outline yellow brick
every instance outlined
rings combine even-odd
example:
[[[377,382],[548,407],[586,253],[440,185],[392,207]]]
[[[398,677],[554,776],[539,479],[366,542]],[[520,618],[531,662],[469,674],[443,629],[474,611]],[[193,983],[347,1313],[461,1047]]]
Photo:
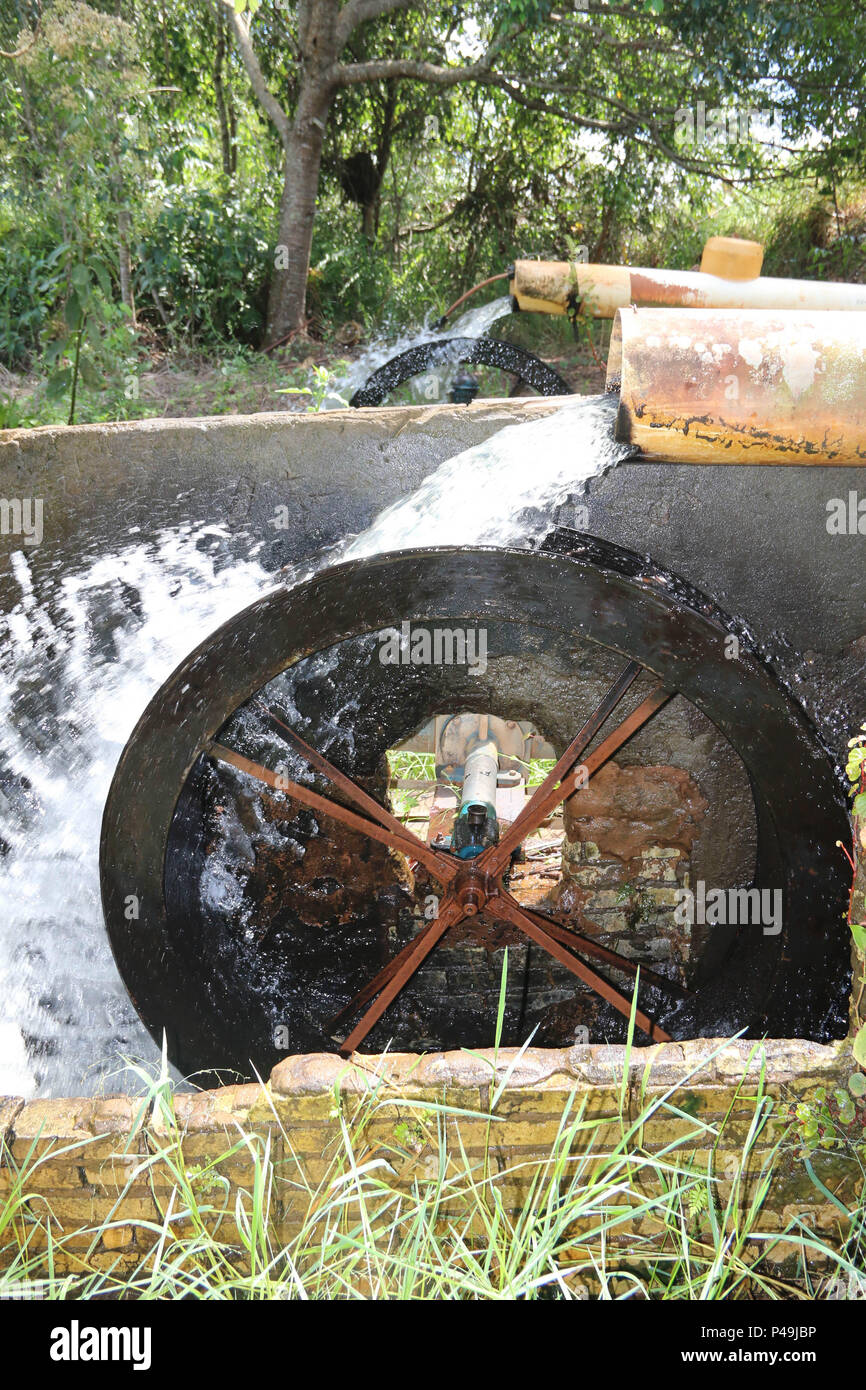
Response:
[[[112,1250],[121,1249],[132,1244],[134,1240],[134,1228],[131,1224],[118,1227],[108,1227],[102,1231],[102,1243],[106,1249]]]
[[[281,1144],[286,1158],[292,1155],[308,1155],[319,1157],[336,1152],[343,1145],[336,1127],[323,1125],[306,1127],[297,1126],[288,1128]]]
[[[261,1097],[250,1111],[249,1122],[251,1126],[282,1124],[288,1126],[298,1123],[307,1124],[318,1122],[327,1123],[331,1117],[330,1113],[334,1105],[334,1098],[329,1094],[287,1097],[274,1095],[269,1098]]]
[[[51,1228],[50,1242],[54,1247],[61,1246],[64,1250],[84,1251],[97,1243],[99,1238],[97,1233],[83,1228],[72,1230],[63,1230],[54,1223]],[[45,1228],[27,1227],[25,1235],[28,1250],[36,1252],[46,1250],[49,1244],[49,1235]]]
[[[141,1260],[140,1252],[135,1251],[128,1253],[113,1250],[109,1250],[102,1252],[97,1251],[88,1257],[88,1267],[100,1272],[111,1272],[118,1278],[130,1275],[134,1272]]]
[[[52,1195],[48,1199],[48,1205],[54,1218],[67,1229],[75,1226],[98,1224],[108,1219],[152,1219],[155,1214],[154,1204],[151,1199],[129,1198],[121,1200],[92,1197],[84,1191],[80,1197]]]

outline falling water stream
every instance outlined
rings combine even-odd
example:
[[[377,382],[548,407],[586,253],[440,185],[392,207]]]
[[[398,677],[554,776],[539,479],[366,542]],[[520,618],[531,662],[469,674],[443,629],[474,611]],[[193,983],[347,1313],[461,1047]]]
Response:
[[[33,1096],[134,1088],[135,1076],[124,1070],[124,1057],[152,1063],[157,1053],[131,1005],[112,960],[102,919],[98,878],[99,833],[103,807],[116,762],[143,708],[176,665],[201,639],[275,583],[255,547],[240,560],[233,556],[227,529],[211,525],[181,527],[147,537],[132,533],[124,549],[63,576],[50,614],[35,596],[24,552],[12,557],[20,598],[11,612],[0,617],[0,1094]],[[613,399],[577,398],[553,414],[504,428],[487,441],[443,463],[412,495],[383,511],[367,531],[344,542],[321,563],[409,547],[445,544],[529,544],[548,527],[556,507],[629,453],[613,441]]]
[[[506,295],[473,308],[454,320],[449,320],[440,328],[423,327],[410,333],[405,333],[396,338],[382,339],[367,347],[342,376],[335,380],[331,393],[323,403],[326,409],[341,408],[381,365],[404,352],[421,344],[453,338],[473,338],[485,335],[494,324],[512,312],[511,296]],[[442,368],[450,374],[452,367]]]

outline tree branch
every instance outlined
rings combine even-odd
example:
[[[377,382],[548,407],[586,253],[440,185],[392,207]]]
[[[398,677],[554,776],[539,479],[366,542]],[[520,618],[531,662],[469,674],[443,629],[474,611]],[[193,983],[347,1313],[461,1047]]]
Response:
[[[0,50],[0,57],[6,58],[12,60],[18,59],[26,53],[36,42],[39,35],[41,20],[41,16],[34,29],[22,46],[13,51],[8,51]]]
[[[489,85],[495,86],[524,108],[554,116],[569,124],[592,130],[618,135],[625,134],[635,122],[610,120],[585,116],[569,111],[562,107],[529,96],[514,84],[514,80],[492,73],[487,79]],[[531,85],[528,78],[527,85]]]
[[[616,51],[661,53],[676,56],[683,54],[696,59],[694,51],[677,42],[651,38],[617,39],[607,30],[602,27],[591,24],[579,24],[564,20],[560,23],[562,28],[604,44]]]
[[[489,77],[494,57],[525,30],[525,25],[519,25],[501,33],[490,42],[482,57],[476,62],[460,67],[443,67],[428,61],[407,59],[377,60],[348,64],[335,63],[330,72],[331,79],[336,86],[348,86],[393,78],[420,81],[448,87],[475,80],[484,81]],[[403,0],[350,0],[350,4],[378,5],[383,13],[387,4],[391,8],[404,7]]]
[[[401,230],[397,230],[395,234],[396,239],[404,239],[413,235],[426,233],[440,229],[456,216],[461,210],[461,205],[465,200],[461,199],[459,203],[435,222],[427,224],[411,226]]]
[[[462,67],[442,67],[426,61],[406,60],[375,60],[347,65],[336,63],[330,71],[335,85],[342,86],[358,85],[373,81],[382,81],[390,78],[414,80],[445,86],[452,86],[466,81],[481,80],[489,75],[489,64],[486,58],[476,63]]]
[[[488,84],[498,87],[517,103],[527,109],[548,114],[579,128],[597,130],[631,139],[645,148],[665,156],[674,164],[688,171],[712,177],[731,187],[757,181],[752,177],[735,177],[722,172],[719,165],[682,154],[659,137],[653,128],[653,122],[642,114],[622,107],[623,117],[620,121],[596,119],[582,116],[537,98],[532,98],[511,84],[508,79],[490,73],[487,79]],[[651,140],[644,139],[640,133],[641,126],[646,126],[653,131]]]
[[[412,8],[418,0],[348,0],[339,13],[335,30],[337,45],[337,53],[341,52],[353,31],[361,25],[389,13]]]
[[[245,69],[254,93],[262,107],[276,128],[284,148],[288,150],[291,134],[291,128],[288,116],[269,88],[251,43],[248,26],[234,8],[233,0],[223,0],[223,4],[236,37]]]

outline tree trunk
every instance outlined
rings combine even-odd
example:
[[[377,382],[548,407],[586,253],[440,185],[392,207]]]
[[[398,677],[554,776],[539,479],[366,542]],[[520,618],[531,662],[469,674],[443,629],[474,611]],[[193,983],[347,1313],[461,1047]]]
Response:
[[[233,177],[237,171],[237,153],[238,149],[237,134],[237,116],[233,99],[229,93],[227,105],[229,124],[230,163],[229,174]]]
[[[135,308],[131,259],[131,243],[132,239],[131,218],[127,202],[125,185],[119,158],[115,149],[113,153],[113,162],[114,168],[110,183],[112,195],[117,211],[117,227],[118,231],[117,246],[119,282],[122,302],[130,311],[132,326],[136,326]]]
[[[309,80],[302,87],[285,157],[279,228],[269,295],[265,336],[268,345],[295,331],[303,331],[305,327],[306,292],[310,261],[314,220],[324,139],[333,90],[325,82]]]
[[[377,231],[379,194],[378,190],[371,200],[364,204],[362,214],[362,234],[369,240],[374,240]]]
[[[215,98],[220,130],[223,175],[229,179],[235,171],[235,154],[230,106],[226,99],[223,77],[223,67],[225,55],[225,33],[226,21],[222,8],[218,5],[216,18],[217,30],[213,76]]]
[[[381,192],[390,156],[393,139],[397,97],[397,82],[389,81],[386,85],[386,94],[375,160],[376,178],[376,185],[362,209],[362,234],[369,240],[373,241],[378,232]]]

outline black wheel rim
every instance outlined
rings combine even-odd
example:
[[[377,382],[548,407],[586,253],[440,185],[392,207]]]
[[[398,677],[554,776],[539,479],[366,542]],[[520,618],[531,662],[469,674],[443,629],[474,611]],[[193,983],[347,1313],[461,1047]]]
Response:
[[[436,340],[416,346],[396,356],[376,370],[350,400],[350,407],[380,406],[392,392],[407,381],[444,364],[480,365],[500,369],[516,376],[521,383],[532,388],[543,396],[572,395],[570,386],[558,373],[539,358],[521,347],[499,339],[484,337]]]

